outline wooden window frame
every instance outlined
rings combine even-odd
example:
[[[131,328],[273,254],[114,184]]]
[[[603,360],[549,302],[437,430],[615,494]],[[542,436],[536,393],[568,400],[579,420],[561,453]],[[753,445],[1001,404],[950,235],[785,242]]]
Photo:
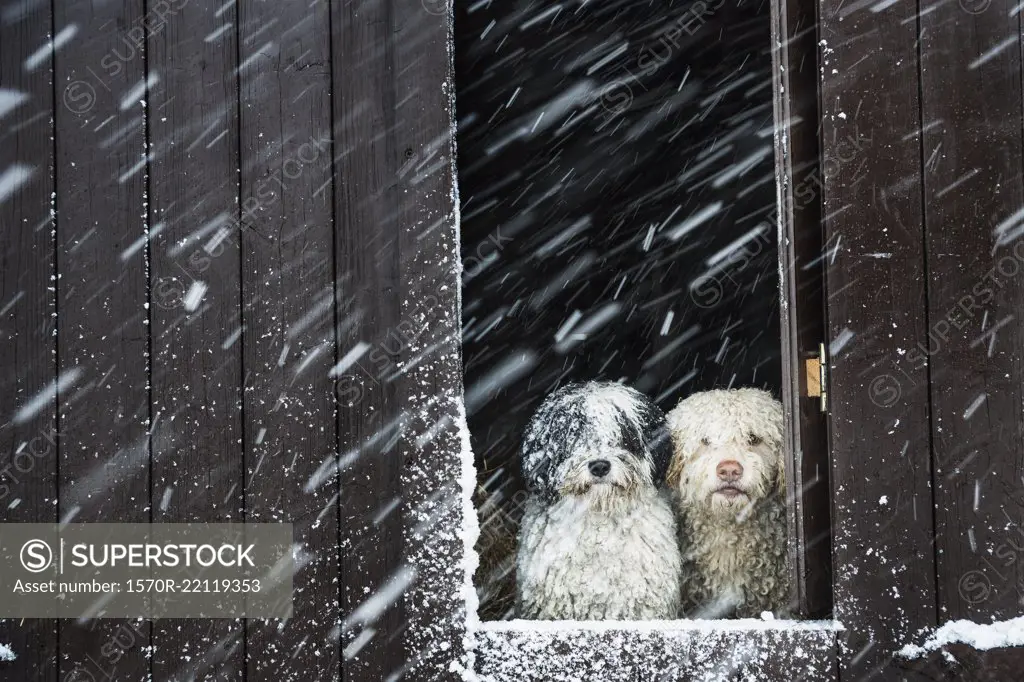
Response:
[[[410,375],[432,386],[410,402],[420,436],[430,433],[427,447],[416,448],[406,460],[403,490],[412,511],[406,522],[407,561],[418,576],[405,598],[405,643],[410,662],[407,674],[417,679],[435,679],[468,669],[485,679],[549,679],[567,670],[586,678],[599,675],[606,679],[666,679],[729,670],[763,681],[792,679],[793,670],[803,670],[816,679],[834,678],[838,634],[843,627],[833,620],[822,620],[831,610],[828,484],[824,421],[816,399],[806,396],[803,356],[824,339],[821,266],[804,267],[807,254],[821,251],[820,190],[809,203],[796,196],[795,174],[818,168],[818,152],[815,137],[802,135],[817,117],[816,58],[814,6],[805,0],[775,0],[772,9],[772,42],[785,47],[773,50],[775,117],[787,123],[775,136],[776,164],[783,172],[778,186],[781,271],[783,366],[788,378],[782,391],[791,453],[786,463],[790,498],[803,488],[808,503],[789,505],[791,571],[800,621],[669,621],[654,624],[588,623],[566,627],[558,623],[480,622],[471,578],[475,570],[476,512],[470,495],[477,484],[462,398],[460,319],[460,269],[451,254],[458,254],[459,224],[457,214],[415,240],[404,279],[414,287],[403,306],[412,318],[429,295],[438,303],[430,315],[413,320],[431,327],[425,347],[439,343],[441,361],[411,370]],[[448,177],[438,186],[427,187],[425,196],[457,197],[455,177]],[[446,140],[442,126],[455,125],[449,108],[432,139]],[[458,396],[455,402],[432,399],[433,395]],[[443,211],[426,214],[422,220],[436,221]],[[445,502],[455,492],[459,503]]]
[[[958,539],[940,534],[930,513],[910,514],[912,496],[932,506],[932,457],[941,465],[943,454],[932,440],[930,375],[901,352],[927,339],[929,233],[923,156],[903,147],[907,131],[921,130],[920,78],[919,44],[921,22],[956,33],[983,30],[991,45],[1004,39],[998,10],[973,23],[960,21],[958,2],[933,6],[925,16],[916,3],[884,3],[854,9],[838,0],[772,0],[772,20],[783,338],[786,378],[783,394],[790,441],[791,547],[794,595],[800,614],[814,618],[831,612],[833,620],[777,623],[675,621],[661,624],[591,623],[565,628],[557,623],[479,623],[476,614],[474,538],[478,528],[471,493],[477,483],[462,397],[458,201],[454,167],[409,183],[409,229],[401,235],[402,279],[408,288],[401,312],[428,332],[408,353],[399,391],[411,420],[405,435],[401,487],[405,505],[400,554],[415,576],[404,596],[401,627],[389,629],[388,642],[402,641],[406,658],[404,679],[548,680],[557,678],[619,680],[654,679],[832,680],[913,679],[1009,679],[1024,658],[1021,648],[980,652],[959,644],[920,660],[902,660],[896,652],[938,624],[957,565],[938,570],[936,545]],[[412,136],[429,158],[454,152],[454,92],[451,65],[452,26],[449,13],[420,34],[418,53],[408,60],[445,98],[428,97]],[[836,356],[826,358],[829,411],[823,421],[816,401],[803,397],[807,383],[805,356],[829,341]],[[898,408],[875,392],[875,380],[892,374],[908,382]],[[1005,603],[970,605],[975,616],[1005,617]],[[850,119],[866,142],[850,160]],[[932,45],[928,59],[950,59],[948,50]],[[994,83],[982,83],[987,97],[1000,102]],[[1014,442],[996,445],[1011,463]],[[878,182],[894,189],[884,197],[873,194]],[[958,54],[952,68],[967,69],[966,58]],[[1005,50],[999,58],[1012,62],[1020,53]],[[422,92],[423,80],[402,82]],[[423,44],[437,57],[424,60]],[[908,457],[894,470],[894,456]],[[425,300],[437,303],[423,314]]]

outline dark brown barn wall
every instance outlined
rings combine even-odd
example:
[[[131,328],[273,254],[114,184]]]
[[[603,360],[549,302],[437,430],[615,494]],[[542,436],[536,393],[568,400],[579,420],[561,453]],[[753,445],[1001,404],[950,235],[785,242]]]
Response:
[[[964,2],[941,4],[922,16],[922,109],[930,334],[929,338],[939,603],[939,621],[967,618],[981,622],[1020,616],[1024,573],[1024,479],[1024,442],[1022,438],[1024,370],[1021,324],[1024,306],[1024,242],[1019,237],[1024,218],[1011,219],[1024,205],[1022,182],[1022,128],[1021,56],[1018,32],[1006,30],[1016,1]]]
[[[125,257],[126,252],[146,237],[145,193],[147,184],[145,102],[146,65],[141,48],[125,43],[111,25],[137,26],[144,12],[143,0],[128,0],[92,6],[81,3],[55,3],[55,32],[76,31],[69,50],[56,50],[54,78],[58,86],[84,81],[96,94],[91,108],[81,112],[61,101],[56,108],[56,159],[58,359],[61,376],[77,373],[82,377],[60,395],[60,520],[78,523],[109,521],[148,522],[150,502],[148,431],[149,417],[146,249],[137,248]],[[99,619],[81,623],[68,618],[60,626],[60,673],[63,680],[95,673],[98,667],[118,678],[143,679],[149,672],[150,625],[142,620]]]
[[[455,96],[450,54],[451,24],[444,1],[424,0],[417,6],[403,6],[396,21],[395,64],[400,161],[396,179],[400,190],[399,212],[403,326],[406,331],[400,382],[404,410],[409,414],[408,431],[403,443],[402,499],[406,561],[416,567],[417,579],[404,597],[408,631],[404,644],[404,659],[413,665],[405,679],[425,681],[452,677],[451,662],[462,659],[466,619],[462,576],[464,507],[461,487],[464,416],[461,332],[459,243],[453,131]]]
[[[132,47],[125,37],[151,6],[138,0],[107,3],[38,3],[0,21],[2,86],[31,95],[2,119],[0,174],[18,162],[32,167],[32,177],[0,204],[5,241],[0,259],[0,466],[21,467],[0,477],[2,521],[293,521],[303,567],[296,578],[295,615],[289,622],[163,621],[151,626],[128,621],[0,623],[0,639],[20,655],[0,669],[0,680],[64,680],[127,624],[135,634],[114,668],[114,680],[218,675],[227,680],[445,678],[462,645],[460,453],[458,263],[451,130],[450,23],[443,4],[427,0],[303,4],[190,2]],[[792,330],[804,351],[817,335],[833,342],[830,384],[835,615],[845,626],[836,660],[843,680],[899,679],[916,666],[892,658],[920,630],[954,618],[1008,618],[1021,614],[1022,399],[1019,319],[1024,313],[1024,249],[1018,212],[1024,204],[1020,21],[1010,0],[944,2],[919,17],[912,3],[821,3],[818,54],[801,30],[812,11],[795,0],[774,20],[802,38],[784,50],[789,87],[818,68],[822,111],[803,99],[779,110],[820,121],[821,174],[814,178],[813,126],[789,127],[786,215],[813,211],[794,183],[823,182],[828,330],[799,324],[814,309],[815,287],[791,278]],[[810,564],[829,560],[815,540],[825,517],[809,496],[792,520],[802,546],[811,549],[798,569],[802,608],[815,615],[828,607]],[[1018,653],[962,653],[964,669],[932,656],[927,674],[991,676],[1015,669]],[[29,68],[25,59],[73,24],[76,37]],[[30,413],[19,411],[60,377],[62,391]],[[814,410],[795,374],[786,389],[799,409]],[[361,607],[380,589],[393,597],[379,614]],[[817,666],[830,669],[831,638],[812,652]],[[794,491],[814,478],[806,456],[797,480]],[[795,446],[806,454],[814,430],[800,433]],[[785,656],[764,665],[784,679]],[[806,244],[787,254],[790,275]]]
[[[75,84],[61,110],[54,109],[49,3],[40,4],[19,20],[3,19],[3,83],[33,96],[5,121],[4,169],[17,161],[34,166],[32,180],[2,205],[4,222],[20,229],[3,253],[5,415],[13,415],[68,370],[80,370],[59,397],[69,433],[61,469],[61,512],[77,520],[293,521],[301,545],[294,617],[285,625],[222,620],[157,622],[152,657],[147,659],[149,625],[142,625],[115,668],[118,679],[218,674],[224,679],[274,679],[289,671],[326,679],[339,675],[343,648],[365,632],[369,638],[346,651],[346,679],[381,679],[409,668],[403,598],[371,622],[342,622],[376,590],[408,575],[403,559],[426,562],[436,534],[448,543],[420,579],[454,579],[440,559],[456,558],[453,473],[458,469],[430,466],[429,458],[456,451],[454,403],[433,401],[422,385],[458,392],[457,256],[452,169],[449,21],[444,5],[418,2],[302,5],[182,3],[157,18],[146,4],[127,0],[95,10],[87,5],[60,6],[56,29],[78,26],[56,59],[61,80]],[[56,400],[27,419],[1,427],[7,453],[28,442],[43,454],[10,494],[19,500],[4,513],[4,521],[57,520]],[[57,624],[1,625],[20,658],[3,669],[27,680],[57,677]],[[104,643],[119,622],[98,621],[86,626],[65,626],[64,673]],[[337,378],[329,369],[364,342],[366,356]],[[420,294],[441,294],[426,306],[402,296],[404,276]],[[64,222],[51,232],[49,202],[56,185]],[[449,601],[419,618],[461,619]],[[53,333],[57,299],[67,310],[60,340]],[[404,372],[396,371],[429,340],[432,348]],[[408,340],[409,324],[432,325],[429,335]],[[349,456],[341,477],[334,475],[339,445]],[[27,72],[24,59],[42,48],[39,64]],[[54,145],[66,171],[54,175]],[[425,513],[438,526],[412,521]],[[48,450],[31,438],[45,434]]]
[[[400,475],[403,461],[398,445],[406,420],[395,372],[403,345],[397,329],[401,321],[400,298],[406,289],[400,274],[399,243],[403,197],[398,171],[404,161],[404,133],[409,123],[397,112],[395,32],[402,29],[404,3],[369,1],[333,4],[331,14],[333,119],[335,146],[335,246],[339,376],[337,381],[339,452],[344,453],[340,473],[345,488],[340,505],[342,646],[348,649],[364,630],[373,637],[343,661],[344,679],[383,679],[403,667],[402,636],[405,620],[401,600],[394,600],[375,623],[350,619],[369,596],[395,579],[404,585]]]
[[[54,190],[52,61],[46,54],[33,69],[26,69],[26,60],[46,46],[53,23],[50,3],[40,3],[0,22],[0,82],[6,88],[22,93],[28,97],[0,120],[0,173],[10,172],[18,163],[33,173],[11,196],[0,197],[0,224],[3,236],[0,248],[0,470],[0,520],[7,522],[52,522],[57,520],[58,423],[55,397],[51,393],[35,411],[15,417],[21,408],[53,388],[56,376],[55,238],[51,216],[51,197]],[[0,672],[14,679],[54,682],[58,679],[57,658],[58,623],[53,620],[0,621],[0,641],[9,644],[19,657]]]
[[[294,616],[284,625],[278,621],[248,620],[246,625],[247,681],[276,682],[283,679],[333,680],[341,673],[337,628],[339,568],[336,477],[316,477],[325,461],[331,469],[336,459],[336,424],[330,369],[334,361],[333,283],[334,279],[329,10],[326,2],[291,3],[263,0],[238,4],[240,72],[241,239],[243,323],[239,329],[245,372],[243,439],[245,451],[245,520],[254,523],[294,522],[294,540],[299,546],[299,570],[294,579]]]
[[[1024,290],[1018,280],[1024,253],[1019,241],[1022,204],[1022,108],[1020,39],[1012,3],[962,1],[931,6],[917,18],[911,7],[822,5],[823,169],[825,173],[830,339],[850,330],[855,335],[832,360],[832,417],[836,615],[851,632],[839,660],[844,680],[872,674],[895,680],[913,670],[927,678],[998,679],[998,671],[1020,660],[1020,650],[979,654],[962,650],[957,664],[935,654],[918,664],[891,659],[904,642],[922,638],[915,630],[962,617],[981,622],[1020,616],[1021,570],[1021,354],[1018,319],[1024,306]]]
[[[242,346],[228,340],[242,325],[241,305],[239,214],[238,16],[236,3],[189,3],[158,33],[150,34],[146,45],[150,76],[158,77],[149,90],[147,109],[150,133],[149,227],[164,226],[152,240],[150,267],[151,307],[152,465],[153,522],[243,522],[245,470],[242,434]],[[244,662],[244,627],[239,620],[166,620],[153,623],[153,678],[159,681],[217,674],[228,680],[241,679]]]
[[[241,61],[250,65],[241,71],[242,248],[243,328],[241,340],[246,370],[245,401],[246,521],[264,523],[293,521],[301,558],[294,584],[294,613],[287,625],[272,621],[247,621],[247,680],[333,679],[339,675],[340,655],[336,625],[338,608],[338,486],[333,477],[306,488],[324,462],[335,462],[336,422],[329,372],[334,360],[334,253],[331,178],[330,26],[327,3],[283,3],[266,1],[239,4]]]
[[[835,617],[847,627],[839,655],[841,680],[867,679],[890,666],[892,655],[910,635],[937,622],[935,601],[928,380],[927,370],[908,361],[906,351],[924,340],[927,333],[919,129],[916,5],[905,3],[866,5],[827,1],[820,4],[821,134],[824,186],[828,304],[828,337],[834,350],[830,359],[832,476]],[[895,672],[883,672],[883,679],[894,679]]]

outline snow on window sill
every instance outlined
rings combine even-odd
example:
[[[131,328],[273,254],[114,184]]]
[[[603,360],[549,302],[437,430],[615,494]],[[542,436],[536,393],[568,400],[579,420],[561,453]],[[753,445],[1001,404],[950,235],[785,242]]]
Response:
[[[739,680],[746,682],[778,682],[795,679],[827,679],[834,672],[836,639],[843,628],[837,621],[798,621],[739,619],[727,620],[629,621],[495,621],[475,623],[467,634],[469,669],[474,672],[465,679],[492,682],[549,682],[553,680],[602,680],[608,682],[631,682],[656,679]]]
[[[682,619],[667,621],[539,621],[529,620],[483,621],[472,624],[471,630],[486,632],[571,632],[644,631],[664,633],[720,632],[725,631],[743,632],[754,631],[824,631],[839,632],[845,629],[840,622],[833,620],[771,620],[749,619],[711,620],[694,620]]]

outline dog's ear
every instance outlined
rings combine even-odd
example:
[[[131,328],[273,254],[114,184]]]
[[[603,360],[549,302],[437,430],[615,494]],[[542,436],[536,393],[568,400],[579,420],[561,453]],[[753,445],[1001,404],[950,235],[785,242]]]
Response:
[[[651,454],[653,465],[653,480],[656,485],[667,478],[674,453],[671,435],[662,415],[660,422],[651,432],[647,444],[649,450]]]
[[[523,472],[528,490],[535,493],[542,493],[549,485],[549,477],[552,463],[549,457],[543,456],[531,467],[527,468],[525,462]],[[524,456],[524,463],[526,459]]]
[[[674,452],[672,456],[666,477],[666,484],[670,490],[678,490],[683,466],[683,458],[681,452]]]
[[[673,443],[664,412],[654,403],[645,397],[640,396],[641,417],[639,422],[632,425],[632,429],[639,428],[640,442],[635,444],[645,450],[649,455],[652,467],[652,481],[656,486],[661,484],[665,480],[673,455]],[[623,434],[631,430],[629,426],[624,425]],[[629,447],[631,451],[638,452],[638,447]]]
[[[770,416],[769,427],[765,434],[766,440],[778,454],[775,485],[775,491],[784,501],[788,495],[787,486],[787,460],[793,461],[784,440],[785,428],[783,410],[781,402],[769,396],[770,400],[767,412]]]
[[[786,499],[787,494],[786,455],[784,450],[780,445],[778,459],[775,476],[775,493],[783,499]]]
[[[669,464],[665,480],[666,485],[673,491],[678,491],[685,459],[682,444],[683,439],[682,435],[683,431],[682,409],[681,403],[666,415],[666,426],[669,436],[668,440],[669,448]]]

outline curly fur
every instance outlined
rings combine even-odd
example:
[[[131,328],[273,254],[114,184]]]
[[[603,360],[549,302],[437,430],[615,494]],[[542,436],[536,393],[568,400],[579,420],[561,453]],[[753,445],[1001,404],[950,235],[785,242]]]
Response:
[[[615,619],[673,619],[679,610],[680,557],[675,519],[667,491],[660,490],[672,452],[662,412],[639,392],[618,384],[592,382],[567,386],[547,398],[532,419],[523,442],[520,460],[530,493],[521,525],[517,558],[516,612],[522,618],[582,620]],[[610,465],[607,475],[593,476],[589,465],[599,460]]]
[[[683,555],[681,608],[684,615],[695,617],[755,617],[765,611],[786,615],[790,596],[787,566],[787,526],[785,472],[782,441],[783,421],[781,404],[768,393],[754,388],[701,392],[684,399],[667,416],[675,452],[666,478],[676,500],[680,535],[688,550]],[[739,463],[743,475],[729,474],[727,462]]]

